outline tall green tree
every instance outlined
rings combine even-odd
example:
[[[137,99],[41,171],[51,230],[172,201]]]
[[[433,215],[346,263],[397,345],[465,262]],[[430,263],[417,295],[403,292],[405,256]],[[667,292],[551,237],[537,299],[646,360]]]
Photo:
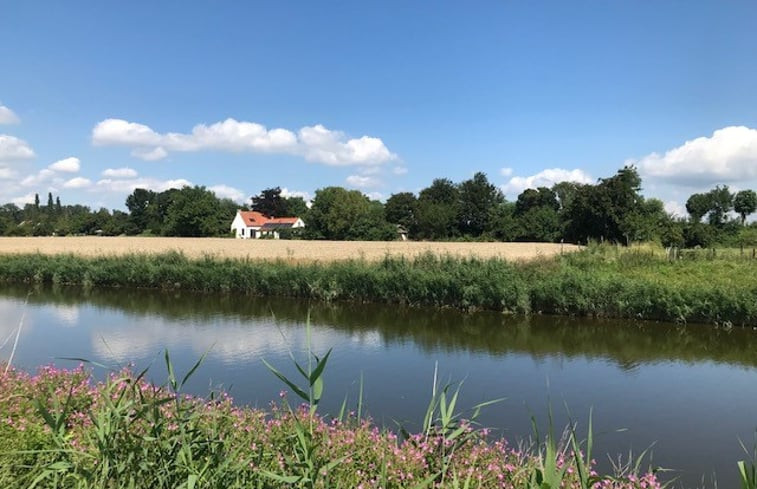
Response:
[[[340,240],[378,240],[393,239],[396,233],[390,224],[386,221],[383,210],[383,206],[378,202],[373,202],[366,196],[359,191],[332,186],[317,190],[307,217],[306,236],[317,239]]]
[[[155,201],[156,193],[150,190],[142,188],[136,188],[126,199],[125,204],[130,214],[130,219],[133,231],[136,234],[144,232],[148,226],[150,217],[148,210],[149,206]]]
[[[520,241],[543,242],[552,242],[559,241],[561,234],[561,228],[559,218],[557,211],[550,207],[546,206],[536,206],[520,214],[516,213],[517,231],[516,240]]]
[[[459,196],[458,217],[458,227],[461,234],[477,237],[490,227],[490,220],[492,209],[505,202],[504,196],[499,188],[488,181],[486,174],[478,171],[471,179],[461,182],[458,187]]]
[[[628,241],[627,228],[625,224],[626,217],[644,201],[640,194],[641,186],[641,180],[635,167],[627,166],[617,172],[614,176],[602,179],[595,185],[587,185],[579,186],[565,215],[567,219],[566,232],[568,239],[581,242],[585,242],[590,239],[624,243]]]
[[[486,232],[494,238],[501,241],[512,241],[518,239],[520,229],[515,215],[515,204],[511,202],[504,202],[491,209],[489,220],[489,228]]]
[[[517,198],[515,205],[515,210],[516,214],[523,214],[531,209],[541,207],[546,207],[556,211],[560,208],[556,193],[551,189],[544,187],[540,187],[536,189],[529,188],[523,191]]]
[[[22,210],[18,208],[15,204],[10,203],[0,206],[0,232],[4,235],[13,235],[19,233],[21,230],[19,225],[23,218]]]
[[[417,198],[412,192],[399,192],[391,195],[387,200],[385,206],[385,212],[387,221],[393,224],[397,224],[402,226],[409,231],[415,228],[416,222],[416,218]]]
[[[685,237],[684,232],[687,224],[685,220],[669,218],[664,222],[659,234],[660,242],[664,247],[676,247],[680,248],[685,246]]]
[[[128,214],[119,210],[113,210],[109,218],[102,226],[102,229],[105,235],[110,236],[117,236],[127,234],[129,234],[129,227],[130,223]]]
[[[284,197],[285,204],[286,210],[286,217],[297,217],[301,218],[305,220],[308,212],[308,208],[307,203],[303,197],[297,196],[292,196],[290,197]]]
[[[698,223],[710,210],[712,206],[710,194],[696,193],[689,197],[685,205],[692,222]]]
[[[251,198],[251,209],[270,217],[285,217],[289,216],[289,211],[287,208],[287,202],[281,195],[281,187],[274,187],[262,190],[260,194],[256,195]]]
[[[185,187],[174,192],[167,210],[164,234],[172,236],[195,237],[217,236],[228,234],[229,226],[233,218],[233,212],[229,216],[229,210],[224,208],[213,192],[201,186]]]
[[[710,207],[708,216],[710,224],[716,227],[721,227],[727,222],[727,213],[733,210],[733,195],[726,184],[722,186],[717,186],[708,193],[710,202]]]
[[[569,207],[577,191],[581,184],[575,182],[563,181],[564,182],[559,182],[553,185],[551,189],[558,201],[559,205],[559,209],[561,213]]]
[[[148,219],[146,231],[156,235],[176,235],[167,230],[167,226],[169,210],[176,196],[182,189],[171,188],[155,194],[154,199],[147,208],[147,217]]]
[[[742,227],[745,224],[746,218],[757,210],[757,193],[752,190],[743,190],[736,193],[733,202],[733,209],[740,215]]]
[[[561,229],[558,211],[560,206],[555,191],[545,187],[540,187],[536,189],[525,189],[518,197],[515,203],[514,214],[517,224],[517,230],[516,239],[520,241],[528,241],[551,242],[558,240],[561,235]]]
[[[451,180],[443,178],[434,180],[430,186],[422,190],[419,194],[416,213],[416,229],[411,231],[416,236],[422,239],[429,239],[436,240],[447,239],[458,235],[459,229],[457,225],[459,213],[460,195],[458,187]]]
[[[621,230],[626,239],[626,244],[630,244],[631,241],[652,241],[661,238],[663,231],[668,225],[671,219],[665,211],[663,202],[661,200],[652,198],[653,199],[641,199],[638,206],[626,213],[621,222]]]

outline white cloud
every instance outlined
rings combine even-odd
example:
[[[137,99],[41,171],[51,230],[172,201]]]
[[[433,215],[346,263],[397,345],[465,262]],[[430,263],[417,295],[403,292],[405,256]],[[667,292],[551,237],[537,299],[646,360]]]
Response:
[[[0,179],[9,180],[7,179],[12,179],[16,178],[17,174],[15,170],[5,167],[0,167]]]
[[[393,168],[392,173],[395,175],[403,175],[408,173],[408,169],[405,167],[401,166],[397,166]]]
[[[358,170],[361,175],[378,175],[382,173],[383,168],[378,166],[366,166],[368,167],[363,167]]]
[[[247,200],[245,193],[240,190],[223,184],[212,186],[207,188],[216,194],[215,195],[219,198],[227,198],[239,203],[244,202]]]
[[[35,154],[31,147],[24,141],[13,136],[0,134],[0,162],[7,162],[33,159]]]
[[[346,178],[346,183],[351,186],[357,188],[374,188],[381,185],[381,181],[377,178],[372,176],[358,175],[351,175]]]
[[[296,197],[300,197],[307,202],[311,201],[311,196],[309,192],[304,191],[290,190],[284,186],[281,190],[281,197],[287,198]]]
[[[3,105],[0,105],[0,124],[17,124],[21,121],[16,114],[9,108]]]
[[[75,157],[69,157],[57,161],[48,166],[48,168],[54,171],[72,173],[77,173],[80,169],[80,160]]]
[[[136,170],[126,167],[122,167],[124,168],[107,169],[102,172],[102,176],[108,178],[135,178],[138,174]]]
[[[711,137],[701,137],[687,141],[682,145],[669,150],[664,154],[652,153],[638,160],[631,160],[627,163],[636,164],[644,176],[667,181],[671,183],[697,187],[713,185],[718,183],[743,181],[757,178],[757,129],[740,126],[730,126],[714,131]]]
[[[26,204],[30,203],[34,203],[35,199],[35,193],[28,193],[20,197],[12,198],[11,202],[19,207],[22,207]]]
[[[120,145],[142,147],[151,146],[155,147],[160,146],[162,137],[147,126],[118,119],[106,119],[96,125],[93,131],[92,137],[94,145]]]
[[[383,201],[385,196],[381,192],[377,192],[376,191],[372,192],[369,192],[365,194],[372,200]]]
[[[500,174],[505,177],[510,177],[513,173],[514,170],[513,169],[509,167],[505,167],[505,168],[500,169]]]
[[[565,181],[587,184],[593,182],[593,178],[581,169],[568,170],[559,168],[553,168],[551,169],[546,169],[536,174],[525,177],[516,176],[511,178],[507,183],[501,186],[504,193],[510,195],[518,195],[527,188],[550,187],[557,183]]]
[[[193,186],[190,181],[184,179],[162,180],[151,178],[134,178],[130,179],[101,179],[91,188],[96,191],[118,193],[130,193],[137,188],[142,188],[160,192],[173,188],[181,188],[185,186]]]
[[[165,158],[168,154],[164,148],[159,146],[153,149],[149,149],[139,148],[132,150],[131,155],[145,161],[157,161]]]
[[[83,188],[70,186],[69,182],[76,181],[73,185],[81,184],[80,180],[74,179],[67,181],[60,177],[59,173],[74,173],[80,171],[80,159],[73,157],[69,157],[58,161],[51,164],[37,173],[26,177],[21,180],[20,185],[27,187],[39,186],[48,184],[53,185],[63,185],[67,188]]]
[[[63,188],[74,189],[78,189],[87,188],[91,186],[92,184],[91,180],[83,177],[75,177],[63,183]]]
[[[47,183],[51,182],[55,178],[56,172],[48,168],[40,170],[36,175],[30,175],[24,178],[20,183],[23,186],[29,187],[30,186],[36,186]]]
[[[664,208],[667,213],[675,217],[687,217],[688,213],[684,205],[675,200],[671,200],[664,203]]]
[[[268,129],[263,125],[253,122],[239,121],[230,118],[210,125],[200,124],[195,126],[190,133],[159,133],[145,125],[118,119],[106,119],[95,125],[92,134],[93,145],[131,147],[133,156],[151,161],[165,158],[170,151],[189,152],[209,150],[241,152],[276,153],[303,156],[306,160],[337,166],[362,165],[377,165],[396,159],[396,155],[390,152],[381,139],[367,136],[355,139],[347,139],[343,132],[330,130],[321,125],[303,127],[296,133],[283,128]]]
[[[339,131],[332,131],[319,124],[314,126],[301,128],[298,134],[298,138],[300,145],[299,149],[308,161],[319,162],[329,165],[341,166],[350,165],[368,165],[379,164],[396,159],[395,155],[388,150],[381,139],[367,136],[356,139],[345,140],[345,135]]]

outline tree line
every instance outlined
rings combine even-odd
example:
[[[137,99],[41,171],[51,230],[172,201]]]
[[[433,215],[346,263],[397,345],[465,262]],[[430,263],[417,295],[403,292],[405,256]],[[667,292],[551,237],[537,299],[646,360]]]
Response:
[[[126,199],[127,212],[102,208],[96,211],[82,205],[64,205],[49,193],[47,205],[41,205],[38,197],[22,209],[12,204],[0,207],[0,233],[7,235],[93,235],[228,236],[230,224],[237,210],[254,210],[273,217],[296,216],[305,220],[306,227],[283,237],[307,239],[353,240],[397,240],[400,230],[414,240],[458,240],[572,242],[605,241],[626,244],[636,241],[660,241],[664,246],[707,247],[717,244],[757,246],[757,224],[746,225],[747,218],[757,210],[757,195],[752,189],[732,193],[727,186],[717,186],[708,192],[692,194],[686,203],[689,219],[669,215],[660,200],[641,196],[641,179],[636,168],[626,166],[610,177],[600,179],[594,184],[561,182],[549,187],[527,189],[510,202],[482,171],[459,183],[439,177],[417,193],[403,192],[392,194],[384,203],[371,199],[360,191],[333,186],[317,189],[310,204],[300,197],[284,197],[279,187],[265,189],[251,198],[249,205],[240,205],[229,199],[218,198],[212,191],[200,186],[171,189],[160,192],[137,188]]]
[[[95,210],[83,205],[63,205],[58,197],[54,198],[49,192],[46,206],[40,203],[39,195],[35,195],[34,203],[27,203],[22,209],[11,203],[0,206],[0,234],[10,236],[125,235],[188,236],[223,236],[228,234],[230,223],[239,205],[229,199],[220,199],[212,192],[204,188],[195,186],[158,192],[137,188],[128,196],[125,203],[128,212],[103,208]]]

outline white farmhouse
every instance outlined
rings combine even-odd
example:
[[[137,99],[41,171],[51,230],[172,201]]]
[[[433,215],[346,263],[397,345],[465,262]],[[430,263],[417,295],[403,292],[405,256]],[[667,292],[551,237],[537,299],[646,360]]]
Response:
[[[256,211],[243,211],[239,210],[231,224],[231,231],[235,233],[235,237],[241,239],[257,239],[262,237],[271,236],[275,239],[279,239],[280,236],[279,231],[283,229],[290,229],[305,228],[304,222],[299,217],[285,217],[273,218]]]

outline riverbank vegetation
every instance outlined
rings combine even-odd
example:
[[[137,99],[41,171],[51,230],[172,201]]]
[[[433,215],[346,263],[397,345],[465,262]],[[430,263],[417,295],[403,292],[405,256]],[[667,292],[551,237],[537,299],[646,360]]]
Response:
[[[169,380],[160,387],[145,381],[145,372],[138,374],[125,370],[112,373],[103,381],[97,382],[81,367],[70,371],[44,366],[34,376],[5,367],[0,372],[0,484],[7,489],[34,487],[67,489],[122,488],[368,488],[581,488],[650,489],[662,487],[654,472],[632,462],[615,468],[615,473],[599,475],[593,469],[590,424],[588,440],[580,442],[573,427],[560,442],[552,433],[531,443],[511,444],[458,417],[455,389],[439,386],[430,402],[421,431],[414,434],[401,430],[397,433],[376,426],[366,416],[344,412],[334,417],[318,415],[323,368],[328,357],[314,358],[312,370],[303,368],[304,386],[290,385],[292,395],[308,402],[289,401],[283,391],[281,400],[264,410],[235,406],[223,392],[201,399],[181,394],[181,386],[197,365],[182,380],[174,373],[166,353]]]
[[[243,293],[256,296],[294,297],[314,300],[389,303],[459,308],[465,310],[483,309],[513,314],[550,314],[710,323],[725,325],[757,325],[757,261],[748,254],[701,252],[671,257],[660,249],[650,248],[628,249],[605,245],[552,258],[520,263],[496,259],[478,259],[427,255],[411,259],[391,256],[376,262],[359,260],[325,263],[290,263],[284,260],[273,261],[204,259],[194,260],[178,254],[86,258],[72,255],[0,255],[0,280],[10,283],[80,285],[86,287],[125,287]]]
[[[498,356],[514,353],[544,358],[560,355],[565,358],[601,358],[623,369],[633,369],[641,365],[666,361],[678,361],[690,363],[707,362],[757,368],[757,337],[750,328],[713,327],[706,324],[679,325],[670,323],[539,316],[510,316],[482,311],[472,314],[453,309],[409,307],[387,307],[381,304],[325,303],[273,297],[252,297],[236,294],[210,294],[192,291],[100,288],[87,290],[77,287],[35,287],[30,296],[28,284],[2,286],[3,295],[21,302],[27,300],[30,305],[72,311],[86,305],[118,311],[136,319],[127,330],[136,334],[146,318],[162,317],[177,325],[189,321],[215,322],[221,310],[225,319],[243,324],[274,320],[283,328],[309,320],[315,326],[327,327],[355,337],[378,335],[387,344],[410,342],[425,354],[452,349],[469,353],[482,352]],[[201,345],[205,334],[175,325],[175,334]],[[223,343],[235,343],[234,333],[223,334]]]
[[[46,206],[38,196],[22,208],[10,203],[0,207],[0,235],[12,236],[117,235],[176,236],[191,237],[228,236],[231,222],[238,209],[252,209],[274,217],[299,216],[307,226],[300,231],[282,233],[285,238],[318,240],[395,240],[400,236],[399,229],[411,240],[438,241],[501,241],[585,243],[592,241],[628,244],[650,240],[681,248],[724,246],[757,247],[757,223],[746,224],[748,219],[757,209],[757,193],[747,189],[734,193],[726,186],[717,186],[709,191],[690,195],[685,205],[688,217],[669,214],[660,200],[641,196],[642,181],[635,167],[624,167],[609,177],[599,179],[595,184],[563,182],[551,186],[525,189],[514,201],[507,201],[502,191],[481,172],[459,183],[440,177],[418,193],[402,192],[389,196],[385,202],[373,200],[361,192],[334,186],[318,189],[309,203],[299,196],[286,195],[279,187],[264,189],[251,198],[248,205],[217,197],[212,191],[203,187],[173,188],[158,192],[142,188],[135,189],[125,200],[126,210],[91,209],[81,205],[64,205],[49,192]]]

